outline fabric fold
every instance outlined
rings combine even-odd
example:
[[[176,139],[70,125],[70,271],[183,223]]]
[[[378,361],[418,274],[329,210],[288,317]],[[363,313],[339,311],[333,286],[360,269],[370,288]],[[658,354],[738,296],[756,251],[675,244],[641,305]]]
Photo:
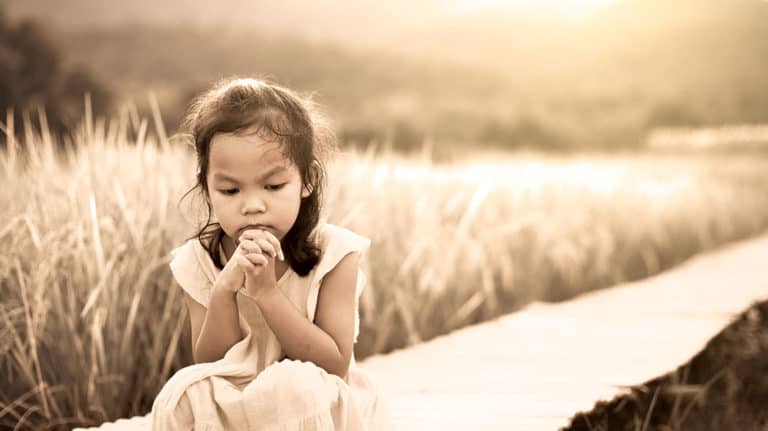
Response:
[[[278,340],[251,299],[237,294],[239,321],[245,337],[229,349],[222,359],[214,362],[191,365],[180,370],[169,379],[155,399],[151,414],[153,431],[185,429],[204,430],[355,430],[386,429],[374,386],[361,370],[357,369],[353,357],[346,380],[328,373],[313,363],[286,359]],[[313,321],[323,278],[350,252],[366,253],[371,241],[344,228],[328,224],[319,224],[315,232],[321,251],[320,261],[308,275],[301,277],[290,269],[277,285],[307,320]],[[184,291],[207,308],[212,287],[220,272],[196,238],[173,250],[170,266],[175,278]],[[359,267],[356,288],[357,299],[367,283],[364,274]],[[358,333],[359,321],[356,309],[355,339]]]

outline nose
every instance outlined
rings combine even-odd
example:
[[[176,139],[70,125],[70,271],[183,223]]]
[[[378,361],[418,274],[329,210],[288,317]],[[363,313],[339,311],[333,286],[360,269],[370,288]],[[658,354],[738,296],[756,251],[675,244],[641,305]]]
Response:
[[[266,204],[264,200],[256,193],[252,193],[247,196],[243,203],[241,210],[242,215],[256,214],[265,212],[266,208]]]

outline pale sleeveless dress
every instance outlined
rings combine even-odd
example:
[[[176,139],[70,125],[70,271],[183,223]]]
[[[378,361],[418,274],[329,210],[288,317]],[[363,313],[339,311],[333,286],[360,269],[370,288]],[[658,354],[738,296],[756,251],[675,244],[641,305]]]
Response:
[[[388,429],[387,420],[375,388],[363,371],[356,367],[353,356],[346,381],[309,362],[285,359],[278,340],[251,299],[238,293],[239,323],[246,337],[230,348],[222,359],[215,362],[191,365],[180,370],[169,379],[154,401],[151,417],[153,431],[194,429],[199,430],[373,430]],[[352,231],[322,222],[314,231],[322,252],[319,263],[307,276],[301,277],[289,268],[278,282],[278,286],[303,315],[313,322],[322,280],[346,254],[355,252],[362,253],[368,249],[370,241]],[[197,239],[192,239],[174,250],[170,267],[177,282],[196,301],[207,307],[213,284],[220,271]],[[358,268],[356,292],[358,300],[366,282],[364,272]],[[359,331],[359,319],[355,309],[355,341]]]

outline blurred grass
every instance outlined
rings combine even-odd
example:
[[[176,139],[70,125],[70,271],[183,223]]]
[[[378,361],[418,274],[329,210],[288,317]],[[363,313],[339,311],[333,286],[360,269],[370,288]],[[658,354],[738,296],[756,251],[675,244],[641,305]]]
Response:
[[[590,290],[652,275],[672,266],[701,251],[764,231],[768,225],[768,185],[763,174],[768,159],[731,156],[720,159],[703,156],[671,157],[646,156],[549,158],[530,156],[464,166],[439,167],[420,162],[384,157],[361,159],[354,157],[339,165],[341,183],[355,183],[355,187],[333,187],[331,218],[373,238],[370,270],[373,288],[364,296],[361,306],[362,330],[357,350],[359,356],[390,350],[497,316],[534,300],[564,300]]]
[[[361,336],[356,348],[358,358],[403,347],[513,310],[533,300],[564,300],[579,293],[654,274],[706,249],[763,232],[768,228],[768,159],[736,156],[619,156],[561,157],[522,155],[446,165],[433,165],[428,157],[408,159],[372,152],[344,154],[331,166],[326,218],[372,238],[373,242],[368,261],[369,286],[361,299]],[[174,371],[190,363],[188,325],[181,295],[167,268],[168,252],[192,233],[199,202],[186,201],[178,208],[178,198],[191,186],[196,165],[190,148],[152,136],[149,123],[123,115],[110,122],[87,117],[75,138],[80,150],[62,153],[47,132],[2,130],[7,136],[24,135],[20,141],[9,139],[0,161],[3,186],[0,190],[0,237],[6,250],[0,257],[0,428],[36,429],[96,423],[147,412],[157,391]]]

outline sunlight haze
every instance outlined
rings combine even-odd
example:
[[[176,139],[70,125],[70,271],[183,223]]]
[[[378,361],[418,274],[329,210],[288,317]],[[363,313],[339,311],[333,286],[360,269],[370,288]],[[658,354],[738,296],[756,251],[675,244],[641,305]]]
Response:
[[[619,2],[621,0],[452,0],[444,2],[449,12],[456,15],[462,15],[485,11],[502,10],[518,12],[529,14],[547,15],[551,16],[556,15],[567,17],[581,17],[588,16],[602,8]]]

